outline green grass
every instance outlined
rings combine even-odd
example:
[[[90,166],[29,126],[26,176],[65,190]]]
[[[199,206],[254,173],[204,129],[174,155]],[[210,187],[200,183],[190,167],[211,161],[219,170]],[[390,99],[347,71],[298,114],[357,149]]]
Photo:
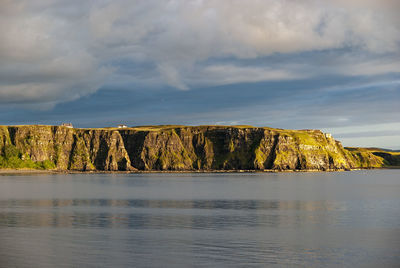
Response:
[[[13,145],[6,145],[3,149],[2,155],[0,157],[0,168],[5,169],[9,168],[10,169],[41,169],[39,170],[55,169],[56,167],[54,163],[48,160],[42,161],[34,161],[30,159],[28,155],[24,155]]]
[[[386,160],[382,157],[375,155],[374,156],[374,152],[381,151],[381,150],[365,148],[349,147],[345,147],[344,149],[348,152],[352,159],[355,164],[360,167],[379,167],[388,166],[388,164]]]

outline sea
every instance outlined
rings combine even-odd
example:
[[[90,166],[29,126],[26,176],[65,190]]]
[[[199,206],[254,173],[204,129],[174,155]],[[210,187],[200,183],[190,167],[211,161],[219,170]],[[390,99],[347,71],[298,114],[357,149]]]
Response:
[[[121,174],[0,174],[0,267],[232,267],[400,267],[400,169],[336,172],[239,173],[155,173]]]

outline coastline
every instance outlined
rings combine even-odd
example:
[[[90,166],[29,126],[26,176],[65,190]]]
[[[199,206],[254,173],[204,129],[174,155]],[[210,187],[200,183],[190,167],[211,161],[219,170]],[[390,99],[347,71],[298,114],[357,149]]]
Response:
[[[397,157],[390,155],[375,156],[371,150],[360,148],[352,148],[346,149],[330,135],[319,130],[289,130],[247,126],[146,126],[120,129],[114,128],[80,129],[63,126],[28,125],[24,126],[0,126],[0,140],[7,141],[0,145],[0,166],[8,170],[17,169],[26,173],[28,169],[47,170],[59,172],[86,171],[102,172],[106,170],[110,172],[121,170],[131,172],[274,172],[286,170],[290,172],[295,171],[332,171],[363,167],[367,168],[385,166],[385,157],[397,163]]]
[[[348,171],[369,170],[396,169],[400,169],[400,166],[395,166],[391,167],[385,167],[365,168],[343,169],[319,170],[312,169],[304,170],[147,170],[125,171],[106,171],[100,170],[90,171],[68,170],[49,170],[27,169],[0,169],[0,175],[15,174],[140,174],[163,173],[171,174],[184,173],[290,173],[297,172],[306,173],[329,172],[344,172]]]

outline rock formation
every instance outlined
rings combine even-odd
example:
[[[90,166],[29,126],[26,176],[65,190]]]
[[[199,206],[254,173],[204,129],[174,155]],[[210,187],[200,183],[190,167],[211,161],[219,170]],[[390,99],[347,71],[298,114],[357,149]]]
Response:
[[[126,128],[79,129],[60,126],[29,125],[31,126],[0,126],[0,168],[22,168],[88,171],[96,170],[111,171],[133,171],[137,170],[150,171],[166,170],[178,171],[247,170],[341,170],[357,168],[372,168],[384,166],[388,162],[382,157],[366,150],[347,150],[336,140],[318,130],[289,130],[244,126],[154,126]]]

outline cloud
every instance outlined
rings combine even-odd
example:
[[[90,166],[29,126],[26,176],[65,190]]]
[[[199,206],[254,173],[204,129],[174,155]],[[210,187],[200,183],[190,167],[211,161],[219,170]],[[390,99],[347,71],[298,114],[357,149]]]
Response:
[[[158,0],[138,1],[119,0],[111,1],[56,1],[1,0],[0,5],[0,103],[56,103],[72,100],[92,93],[106,84],[110,86],[124,84],[147,86],[168,86],[183,90],[200,86],[307,78],[324,74],[348,76],[370,76],[399,72],[400,20],[396,11],[400,10],[399,2],[394,0],[374,1],[349,0],[327,1],[306,0],[296,1],[250,0],[218,0],[198,1],[176,0],[162,1]],[[297,63],[295,59],[280,64],[269,61],[272,56],[298,55],[302,53],[317,53]],[[322,52],[329,62],[321,62],[321,56]],[[136,68],[126,69],[126,63]]]
[[[400,61],[393,61],[385,62],[381,60],[369,60],[371,61],[360,62],[355,64],[351,66],[347,66],[347,71],[348,72],[344,71],[344,74],[348,74],[361,76],[375,75],[384,74],[395,73],[399,73],[400,71]]]
[[[200,85],[206,83],[209,85],[222,85],[229,84],[242,83],[266,81],[281,81],[286,80],[299,79],[307,77],[305,74],[301,74],[284,68],[282,69],[263,66],[238,66],[230,64],[223,64],[219,65],[213,65],[207,66],[199,70],[199,76],[191,78],[191,82],[196,85]],[[204,77],[208,78],[206,82],[203,81]]]
[[[79,41],[79,33],[74,33],[75,26],[62,18],[54,18],[42,10],[37,10],[26,1],[0,1],[0,33],[1,37],[0,46],[0,103],[7,104],[22,104],[33,105],[37,107],[51,107],[58,102],[73,100],[97,90],[103,82],[103,77],[107,72],[106,68],[98,64],[98,59],[91,55],[85,46],[85,41]]]
[[[169,85],[182,90],[187,90],[188,86],[182,81],[178,72],[174,67],[164,63],[165,64],[162,63],[157,65],[157,68],[160,73],[162,77]]]

